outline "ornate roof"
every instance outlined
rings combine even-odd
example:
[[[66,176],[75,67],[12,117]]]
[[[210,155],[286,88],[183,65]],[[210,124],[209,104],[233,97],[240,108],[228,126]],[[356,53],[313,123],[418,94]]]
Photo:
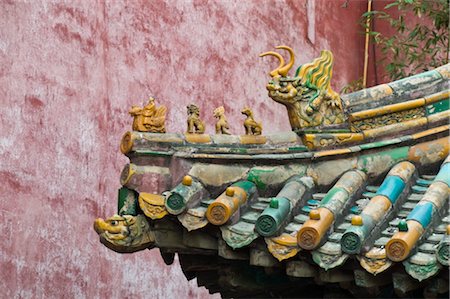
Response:
[[[200,110],[194,105],[188,106],[188,134],[146,132],[144,118],[133,124],[134,129],[140,124],[143,130],[126,132],[121,143],[121,151],[131,160],[122,171],[118,203],[118,214],[105,220],[97,219],[94,225],[102,243],[118,252],[130,252],[158,247],[165,261],[172,263],[176,252],[187,279],[195,277],[213,292],[219,291],[225,296],[269,296],[271,291],[280,296],[288,296],[315,283],[338,284],[355,295],[376,295],[388,284],[400,295],[421,287],[435,294],[448,292],[448,282],[450,218],[449,212],[450,166],[448,135],[450,65],[405,79],[340,96],[329,88],[330,77],[323,82],[324,71],[314,74],[314,67],[323,64],[325,70],[332,67],[332,53],[323,52],[316,62],[299,67],[294,77],[289,77],[282,66],[271,72],[272,78],[267,87],[271,98],[285,105],[299,103],[289,115],[293,131],[270,135],[261,135],[262,125],[254,120],[246,108],[246,135],[228,135],[224,110],[219,108],[217,135],[203,134],[204,124],[199,117]],[[150,106],[158,112],[158,124],[166,109]],[[309,95],[317,88],[317,96]]]

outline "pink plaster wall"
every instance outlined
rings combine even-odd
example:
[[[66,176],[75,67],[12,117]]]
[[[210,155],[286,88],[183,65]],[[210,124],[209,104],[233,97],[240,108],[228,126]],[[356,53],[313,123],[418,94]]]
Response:
[[[207,132],[213,133],[212,109],[224,104],[233,133],[242,133],[240,109],[246,104],[254,107],[256,118],[263,120],[266,133],[290,129],[285,109],[267,98],[265,87],[268,72],[278,64],[271,58],[258,59],[258,54],[280,44],[292,45],[298,56],[296,66],[317,57],[322,49],[331,49],[335,56],[333,84],[338,91],[346,82],[357,79],[362,71],[363,38],[359,33],[358,19],[365,8],[363,1],[350,1],[344,9],[345,0],[275,1],[260,0],[250,1],[105,1],[14,1],[2,0],[0,5],[0,221],[2,228],[0,247],[0,297],[35,298],[204,298],[209,296],[205,288],[197,288],[195,281],[187,282],[178,266],[165,266],[156,250],[126,255],[116,254],[100,244],[92,226],[93,218],[110,216],[115,212],[120,170],[128,160],[117,151],[122,134],[132,126],[127,110],[133,104],[142,104],[151,95],[169,107],[167,126],[169,132],[185,131],[186,104],[197,103],[208,126]],[[314,5],[315,16],[306,14],[307,5]]]

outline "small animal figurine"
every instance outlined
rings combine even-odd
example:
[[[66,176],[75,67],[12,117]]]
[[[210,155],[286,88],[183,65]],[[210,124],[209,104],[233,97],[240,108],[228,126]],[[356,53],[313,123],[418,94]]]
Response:
[[[155,100],[153,97],[150,97],[147,105],[142,108],[138,106],[134,106],[130,109],[129,114],[134,117],[133,122],[132,129],[135,131],[145,132],[160,133],[165,133],[165,123],[167,108],[164,106],[156,107]]]
[[[213,111],[213,116],[219,119],[218,120],[215,125],[216,133],[217,134],[225,134],[230,135],[229,131],[228,133],[229,126],[227,120],[225,116],[225,110],[223,106],[220,106]]]
[[[261,135],[262,133],[262,124],[255,121],[254,119],[252,110],[248,107],[247,106],[240,112],[248,117],[244,120],[245,135]]]
[[[191,104],[187,106],[187,113],[188,117],[187,122],[187,133],[196,134],[203,134],[205,131],[205,126],[203,122],[200,118],[199,116],[200,112],[198,107],[195,104]]]
[[[133,105],[129,112],[130,115],[133,116],[133,120],[132,129],[134,131],[138,131],[143,132],[147,131],[146,127],[143,124],[143,108]]]

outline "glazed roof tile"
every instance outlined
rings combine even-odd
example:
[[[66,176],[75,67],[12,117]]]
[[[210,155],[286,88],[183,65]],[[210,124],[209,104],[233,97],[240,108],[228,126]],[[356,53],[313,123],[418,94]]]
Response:
[[[380,250],[384,252],[386,244],[398,230],[399,223],[407,217],[420,201],[432,184],[439,170],[440,164],[431,168],[427,167],[426,174],[422,174],[422,169],[416,169],[406,182],[405,190],[401,193],[400,198],[386,213],[374,227],[365,242],[365,246],[361,254],[347,254],[342,252],[341,245],[343,235],[352,226],[351,221],[353,216],[361,214],[367,206],[369,202],[379,196],[380,184],[373,184],[387,178],[385,174],[374,177],[367,177],[362,189],[356,191],[356,196],[350,199],[340,210],[328,231],[324,236],[319,247],[310,252],[316,265],[327,270],[340,267],[349,259],[359,258],[363,268],[374,274],[378,274],[395,264],[388,260],[385,254],[379,259],[376,267],[372,268],[367,266],[366,260],[371,258],[371,253]],[[205,220],[206,208],[215,200],[206,198],[195,207],[188,210],[183,217],[187,215],[195,215],[203,220],[203,225],[195,227],[187,225],[188,230],[203,231],[211,238],[223,238],[227,244],[222,246],[229,246],[234,249],[252,250],[257,247],[260,253],[266,245],[262,247],[260,242],[263,238],[256,233],[255,224],[259,216],[270,205],[271,199],[277,195],[277,190],[266,193],[270,196],[251,198],[244,207],[238,209],[235,219],[231,223],[220,226],[221,234],[217,235],[211,233],[211,229],[217,229]],[[448,216],[440,219],[433,219],[433,224],[424,233],[423,238],[412,247],[412,254],[404,261],[405,271],[415,279],[422,280],[434,275],[439,272],[440,267],[431,265],[437,264],[435,255],[437,246],[444,239],[448,221]],[[305,222],[310,219],[310,213],[323,206],[322,202],[333,189],[333,184],[326,187],[314,186],[311,193],[304,195],[283,221],[279,234],[266,238],[266,242],[276,242],[285,234],[295,237]],[[307,256],[309,251],[301,250],[296,243],[292,252],[292,245],[284,245],[278,244],[276,257],[281,261],[284,253],[286,259],[293,260]],[[420,270],[420,267],[432,267],[432,271]],[[187,223],[182,221],[178,225],[178,230]],[[184,250],[189,251],[190,246],[183,246]],[[176,248],[166,248],[160,244],[156,244],[167,250]],[[197,249],[194,243],[190,242],[193,249]],[[200,236],[199,242],[204,239]],[[165,218],[175,217],[170,215]]]
[[[439,172],[449,161],[448,130],[448,92],[444,86],[449,83],[450,64],[435,70],[405,79],[342,96],[350,120],[352,115],[360,121],[379,121],[378,117],[390,117],[395,114],[394,122],[355,132],[320,131],[298,135],[294,132],[268,135],[253,143],[242,142],[247,137],[214,135],[197,138],[177,133],[158,134],[129,131],[123,141],[132,140],[124,152],[130,159],[130,163],[122,173],[121,181],[124,186],[119,203],[122,216],[145,224],[147,246],[139,245],[127,250],[122,243],[116,244],[100,233],[103,242],[115,251],[126,252],[146,248],[158,247],[163,254],[178,253],[186,268],[197,270],[207,266],[198,261],[205,256],[216,257],[212,266],[217,273],[218,264],[238,262],[242,265],[253,265],[285,271],[286,275],[298,277],[316,277],[323,282],[339,282],[360,279],[359,284],[370,283],[382,285],[373,275],[389,275],[397,286],[406,277],[420,281],[432,278],[438,280],[448,260],[448,252],[438,250],[450,244],[449,229],[448,177]],[[409,106],[423,109],[415,119],[398,119],[398,114]],[[405,238],[408,252],[399,262],[391,257],[400,254],[405,247],[388,245],[398,236]],[[141,182],[154,180],[159,179],[165,192],[156,195]],[[176,193],[177,186],[181,188],[176,203],[181,205],[177,213],[166,207],[169,196]],[[439,192],[433,190],[435,182],[446,185],[447,198],[444,203],[438,200]],[[189,175],[194,183],[183,185],[184,175]],[[337,142],[331,146],[320,143],[331,138]],[[225,223],[215,226],[213,219],[226,219]],[[140,236],[135,236],[130,240],[134,247]],[[189,265],[187,255],[198,258]],[[419,235],[411,237],[412,231],[418,231]],[[350,136],[351,141],[339,143]]]

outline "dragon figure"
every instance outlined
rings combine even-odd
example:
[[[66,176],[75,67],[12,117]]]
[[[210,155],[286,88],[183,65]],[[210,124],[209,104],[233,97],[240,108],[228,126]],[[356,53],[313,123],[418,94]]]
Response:
[[[138,251],[147,248],[152,248],[155,241],[154,235],[150,228],[149,224],[144,215],[133,216],[131,215],[115,215],[105,220],[101,218],[96,219],[94,223],[94,229],[99,234],[101,242],[110,249],[120,253],[126,253]]]
[[[289,46],[277,46],[276,49],[283,49],[288,51],[290,55],[290,59],[287,65],[281,55],[277,52],[271,51],[260,54],[260,57],[269,55],[274,56],[278,59],[280,63],[278,67],[269,73],[272,78],[266,86],[270,97],[275,101],[286,106],[291,126],[294,131],[302,131],[302,129],[309,127],[318,127],[325,126],[340,127],[339,124],[345,123],[342,101],[338,93],[332,89],[330,83],[332,75],[333,57],[332,53],[327,50],[321,51],[321,56],[310,63],[305,64],[298,67],[294,77],[288,76],[288,72],[293,66],[295,62],[295,57],[294,52]]]

